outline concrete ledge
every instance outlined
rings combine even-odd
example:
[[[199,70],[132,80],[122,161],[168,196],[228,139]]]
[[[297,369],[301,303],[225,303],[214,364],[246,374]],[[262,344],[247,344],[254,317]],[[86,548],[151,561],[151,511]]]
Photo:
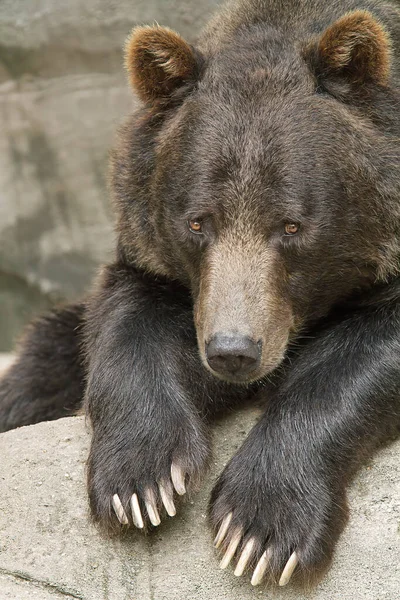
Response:
[[[208,494],[217,474],[245,436],[257,417],[257,410],[246,410],[231,416],[215,426],[215,463],[202,491],[187,504],[174,519],[169,519],[148,539],[132,533],[121,539],[103,539],[88,520],[84,475],[84,467],[89,441],[83,418],[70,418],[23,428],[0,435],[0,600],[49,600],[55,597],[97,600],[243,600],[259,598],[295,600],[306,598],[289,589],[270,590],[251,588],[248,577],[237,580],[231,571],[226,573],[219,571],[205,517]],[[313,600],[395,600],[400,597],[400,442],[380,452],[373,464],[361,473],[351,491],[352,519],[338,549],[334,567],[318,589],[309,596]]]

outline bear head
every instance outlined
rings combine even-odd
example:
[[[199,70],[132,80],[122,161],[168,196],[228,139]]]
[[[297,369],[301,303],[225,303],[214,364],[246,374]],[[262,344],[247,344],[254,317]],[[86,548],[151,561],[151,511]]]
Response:
[[[205,365],[217,376],[235,383],[247,383],[263,378],[280,364],[290,343],[339,304],[394,275],[398,269],[400,188],[399,161],[399,95],[391,75],[391,43],[383,26],[366,10],[345,14],[320,33],[297,40],[263,22],[239,28],[230,41],[208,52],[197,50],[170,29],[158,27],[135,28],[126,45],[126,66],[131,84],[144,105],[123,126],[112,159],[112,187],[118,216],[119,252],[125,261],[153,274],[177,280],[190,290],[200,354]]]

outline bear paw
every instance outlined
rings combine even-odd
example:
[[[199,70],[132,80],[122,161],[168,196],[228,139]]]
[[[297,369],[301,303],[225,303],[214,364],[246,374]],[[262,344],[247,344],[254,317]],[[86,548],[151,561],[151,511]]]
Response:
[[[185,495],[188,486],[196,486],[208,463],[209,450],[208,441],[199,428],[193,436],[194,426],[187,430],[182,423],[168,431],[159,431],[157,438],[154,429],[146,434],[142,431],[135,436],[131,434],[124,439],[93,440],[88,463],[88,488],[90,504],[93,520],[110,532],[132,525],[141,530],[160,525],[163,512],[170,517],[176,516],[176,497]],[[177,431],[181,435],[179,440],[176,436]]]
[[[209,512],[211,522],[216,534],[214,546],[223,552],[220,568],[225,570],[234,558],[236,562],[234,574],[241,577],[247,569],[252,571],[251,584],[255,586],[265,581],[283,586],[287,585],[292,578],[304,588],[316,583],[329,566],[337,540],[347,519],[347,512],[344,490],[327,482],[327,476],[316,476],[316,470],[309,465],[278,465],[278,453],[269,468],[267,456],[241,450],[227,466],[218,481],[212,493]]]

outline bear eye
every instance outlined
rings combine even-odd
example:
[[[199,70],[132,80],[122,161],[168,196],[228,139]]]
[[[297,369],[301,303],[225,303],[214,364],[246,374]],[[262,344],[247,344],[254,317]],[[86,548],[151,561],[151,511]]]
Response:
[[[298,232],[300,228],[300,225],[295,223],[286,223],[285,226],[285,235],[290,236],[296,235]]]
[[[188,221],[188,225],[191,232],[195,234],[202,234],[202,223],[200,219],[194,219]]]

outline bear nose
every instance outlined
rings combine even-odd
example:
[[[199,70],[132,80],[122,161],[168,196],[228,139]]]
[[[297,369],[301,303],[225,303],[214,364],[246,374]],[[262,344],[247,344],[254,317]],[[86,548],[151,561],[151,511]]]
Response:
[[[223,375],[244,375],[254,370],[260,364],[261,348],[261,342],[256,343],[251,338],[234,334],[235,335],[215,334],[206,345],[206,355],[209,366],[216,372]]]

